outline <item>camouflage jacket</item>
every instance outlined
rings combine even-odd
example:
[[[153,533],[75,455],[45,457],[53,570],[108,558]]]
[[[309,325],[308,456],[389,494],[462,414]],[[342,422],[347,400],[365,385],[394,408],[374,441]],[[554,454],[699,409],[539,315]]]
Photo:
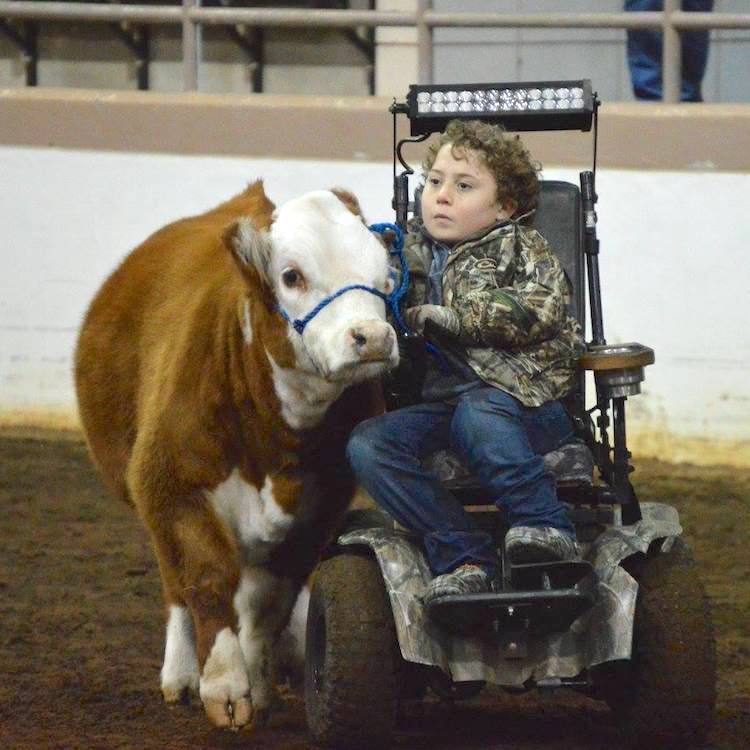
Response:
[[[455,312],[460,322],[459,351],[466,362],[483,381],[511,394],[528,406],[538,406],[566,395],[575,384],[578,358],[585,349],[580,325],[567,312],[572,288],[548,242],[535,230],[512,221],[494,227],[482,236],[470,238],[456,245],[449,254],[442,278],[443,304]],[[424,231],[419,219],[411,224],[404,249],[412,280],[404,302],[404,309],[428,302],[428,275],[432,258],[432,240]]]

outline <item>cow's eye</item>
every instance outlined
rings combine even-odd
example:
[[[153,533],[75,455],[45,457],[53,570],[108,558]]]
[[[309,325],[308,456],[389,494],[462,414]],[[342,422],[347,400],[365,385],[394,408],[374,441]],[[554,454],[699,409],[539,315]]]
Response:
[[[281,278],[284,285],[290,288],[294,288],[302,286],[304,281],[302,274],[297,269],[289,268],[282,272]]]

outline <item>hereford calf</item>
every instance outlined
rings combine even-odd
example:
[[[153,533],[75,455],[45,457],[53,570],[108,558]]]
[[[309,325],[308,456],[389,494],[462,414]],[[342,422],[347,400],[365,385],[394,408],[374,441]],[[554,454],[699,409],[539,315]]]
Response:
[[[370,380],[398,362],[395,332],[385,321],[384,300],[362,289],[349,290],[321,309],[299,334],[288,321],[302,318],[328,296],[352,283],[389,291],[387,251],[342,196],[329,191],[312,192],[275,210],[258,182],[237,197],[204,214],[165,226],[129,255],[98,292],[85,318],[77,347],[75,371],[80,414],[93,458],[113,494],[133,503],[153,539],[169,614],[161,685],[166,701],[177,701],[187,689],[197,689],[210,720],[218,726],[237,727],[254,722],[266,712],[272,699],[273,650],[303,583],[354,492],[353,478],[343,456],[347,436],[356,422],[374,410]]]

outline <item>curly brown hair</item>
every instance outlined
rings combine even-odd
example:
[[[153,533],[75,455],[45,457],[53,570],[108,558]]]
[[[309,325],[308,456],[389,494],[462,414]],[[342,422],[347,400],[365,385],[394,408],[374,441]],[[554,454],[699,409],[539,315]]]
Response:
[[[446,144],[451,144],[454,157],[461,158],[461,152],[471,150],[477,153],[484,164],[495,177],[498,202],[505,207],[511,200],[517,207],[514,216],[522,216],[535,209],[538,203],[540,164],[533,160],[518,135],[510,135],[500,126],[476,120],[461,120],[455,119],[450,121],[441,137],[430,146],[422,164],[425,175],[431,169],[439,151]]]

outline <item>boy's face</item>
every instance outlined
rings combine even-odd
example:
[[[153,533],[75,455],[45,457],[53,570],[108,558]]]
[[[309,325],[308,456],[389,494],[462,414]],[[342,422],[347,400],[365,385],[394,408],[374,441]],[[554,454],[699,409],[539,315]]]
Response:
[[[425,227],[433,238],[449,246],[453,245],[511,216],[516,206],[503,207],[498,203],[495,178],[476,151],[468,149],[452,152],[452,144],[448,143],[441,147],[427,176],[421,199],[422,215]]]

